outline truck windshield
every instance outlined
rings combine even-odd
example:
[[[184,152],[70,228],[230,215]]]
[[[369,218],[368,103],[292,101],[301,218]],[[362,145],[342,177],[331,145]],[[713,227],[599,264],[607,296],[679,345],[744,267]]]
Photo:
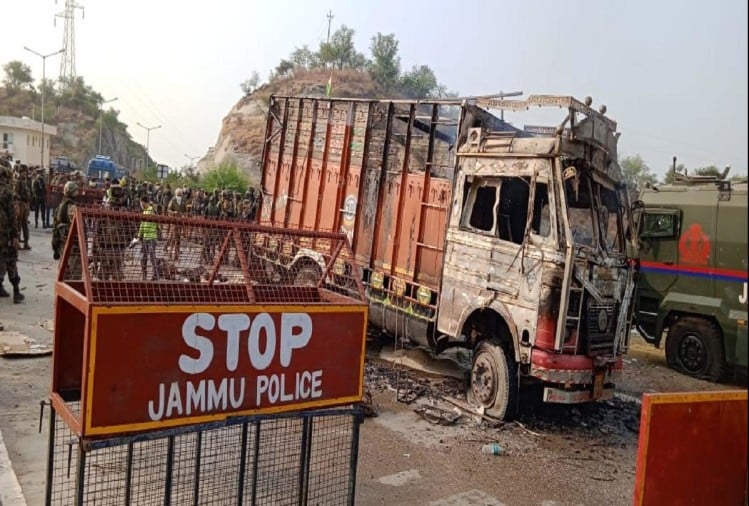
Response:
[[[579,245],[590,247],[595,246],[595,236],[593,214],[591,192],[589,179],[582,175],[578,178],[573,178],[565,180],[565,194],[568,206],[567,210],[570,228],[574,242]]]
[[[621,212],[622,206],[620,205],[619,198],[616,192],[596,184],[598,187],[601,205],[601,217],[600,221],[603,228],[602,233],[604,240],[604,244],[607,252],[619,254],[623,252],[623,232],[621,216]]]

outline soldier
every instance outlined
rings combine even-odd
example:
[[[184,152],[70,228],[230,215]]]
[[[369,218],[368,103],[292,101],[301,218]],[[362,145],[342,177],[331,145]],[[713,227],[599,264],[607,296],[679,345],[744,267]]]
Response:
[[[201,255],[203,262],[211,264],[216,252],[216,247],[218,242],[218,238],[216,234],[216,230],[212,228],[206,228]],[[215,196],[211,196],[209,199],[207,204],[203,211],[203,216],[209,220],[217,220],[220,216],[220,211]]]
[[[172,251],[171,257],[176,261],[179,260],[181,237],[183,231],[181,225],[171,224],[167,233],[167,241],[165,247],[165,252],[169,253],[170,248]],[[186,215],[186,202],[183,196],[183,190],[180,188],[176,188],[174,197],[171,198],[166,207],[167,215],[175,217]]]
[[[102,218],[96,223],[95,248],[97,253],[96,257],[99,263],[99,271],[96,276],[101,280],[111,280],[119,281],[124,280],[124,254],[130,238],[135,231],[129,227],[131,222],[109,218]],[[126,201],[124,193],[120,185],[113,183],[110,188],[107,206],[113,210],[121,210],[126,208]]]
[[[19,245],[18,238],[17,220],[15,212],[14,191],[10,183],[11,177],[9,165],[6,160],[0,160],[0,297],[9,297],[8,293],[2,285],[6,272],[13,287],[13,303],[21,303],[25,298],[19,288],[20,278],[17,268],[18,249]]]
[[[63,190],[63,199],[56,209],[53,224],[52,240],[53,258],[59,260],[62,254],[62,250],[65,245],[73,219],[75,213],[76,203],[75,199],[78,194],[78,184],[72,180],[65,183]],[[68,260],[68,269],[65,275],[67,279],[81,279],[80,262],[80,257],[74,253]]]
[[[230,219],[234,217],[234,206],[229,190],[223,190],[221,193],[221,200],[219,204],[220,214],[221,219]]]
[[[249,202],[249,208],[247,217],[248,221],[255,221],[257,210],[258,204],[258,200],[254,187],[250,187],[247,193],[247,199]]]
[[[30,210],[30,205],[32,198],[31,184],[27,174],[27,165],[20,165],[19,176],[15,183],[15,193],[17,200],[17,205],[18,211],[17,220],[19,232],[22,232],[24,245],[22,249],[26,250],[32,249],[28,243],[29,235],[28,223]]]
[[[46,183],[44,179],[43,171],[39,169],[33,182],[32,187],[34,199],[35,228],[38,228],[39,218],[41,216],[43,229],[49,228],[48,218],[49,219],[46,207]]]
[[[158,204],[158,214],[166,214],[168,205],[171,200],[173,196],[172,190],[170,184],[166,183],[164,187],[162,188],[160,198]]]

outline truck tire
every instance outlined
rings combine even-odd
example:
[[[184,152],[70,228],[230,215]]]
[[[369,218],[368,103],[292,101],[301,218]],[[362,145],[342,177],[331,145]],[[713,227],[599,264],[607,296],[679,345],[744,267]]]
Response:
[[[668,333],[666,345],[666,357],[668,366],[691,376],[716,382],[720,380],[723,372],[724,356],[721,331],[714,322],[703,318],[695,317],[680,317],[671,327]]]
[[[317,265],[309,263],[305,263],[297,267],[295,267],[292,272],[292,284],[296,286],[311,287],[316,287],[322,275],[320,268]]]
[[[469,400],[474,404],[483,408],[484,414],[490,417],[502,420],[508,420],[513,418],[516,412],[518,393],[517,368],[514,360],[496,340],[484,340],[479,343],[474,350],[470,377]]]

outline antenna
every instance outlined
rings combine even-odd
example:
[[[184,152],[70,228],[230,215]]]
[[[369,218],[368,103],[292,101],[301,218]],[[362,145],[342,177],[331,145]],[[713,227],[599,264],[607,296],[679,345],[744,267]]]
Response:
[[[330,35],[331,23],[334,17],[332,10],[328,10],[330,11],[326,14],[328,21],[327,36],[326,43],[330,43]]]
[[[55,26],[56,24],[56,17],[64,18],[63,51],[61,62],[59,79],[62,81],[67,80],[71,81],[77,76],[75,65],[75,10],[80,9],[82,13],[82,18],[85,18],[84,8],[74,0],[65,0],[65,6],[64,11],[55,15]]]

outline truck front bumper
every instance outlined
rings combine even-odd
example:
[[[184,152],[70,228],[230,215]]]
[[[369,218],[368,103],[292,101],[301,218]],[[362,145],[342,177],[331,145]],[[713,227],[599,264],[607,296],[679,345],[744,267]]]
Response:
[[[618,380],[622,366],[622,356],[605,356],[591,357],[576,355],[567,355],[548,352],[541,350],[533,350],[531,358],[530,376],[550,385],[544,388],[543,398],[544,402],[559,403],[580,403],[609,398],[613,396],[615,382]]]

